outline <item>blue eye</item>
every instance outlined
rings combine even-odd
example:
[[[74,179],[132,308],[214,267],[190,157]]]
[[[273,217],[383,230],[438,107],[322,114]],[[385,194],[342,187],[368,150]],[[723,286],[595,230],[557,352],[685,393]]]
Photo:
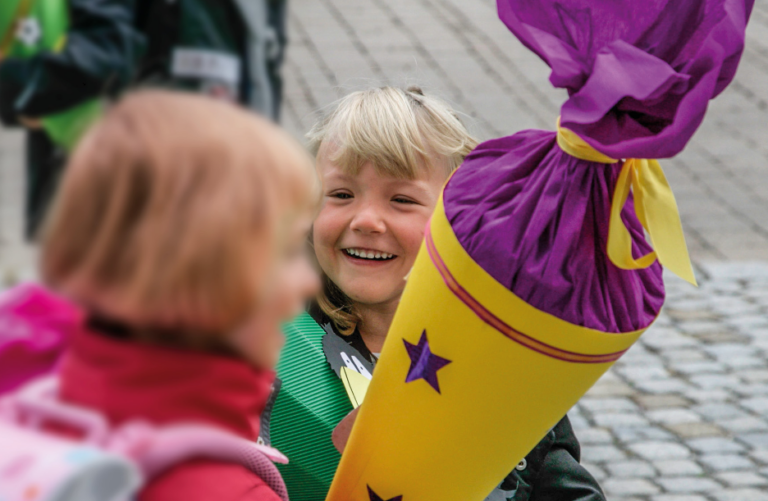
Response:
[[[342,199],[343,200],[352,199],[353,197],[352,195],[348,193],[341,192],[339,193],[333,193],[329,195],[332,198]]]

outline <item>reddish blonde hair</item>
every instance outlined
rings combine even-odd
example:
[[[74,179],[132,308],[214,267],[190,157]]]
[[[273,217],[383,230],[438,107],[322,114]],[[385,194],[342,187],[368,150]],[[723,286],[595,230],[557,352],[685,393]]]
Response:
[[[41,272],[45,281],[92,311],[139,327],[223,333],[234,328],[251,314],[259,298],[264,279],[279,241],[281,225],[289,215],[315,209],[319,201],[319,184],[310,158],[300,145],[275,125],[231,105],[195,95],[156,91],[141,91],[123,98],[86,136],[71,157],[55,203],[42,235]]]

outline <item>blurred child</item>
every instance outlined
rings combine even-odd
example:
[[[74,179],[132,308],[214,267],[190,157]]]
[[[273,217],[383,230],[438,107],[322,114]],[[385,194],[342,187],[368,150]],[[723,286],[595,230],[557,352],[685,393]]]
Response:
[[[101,412],[114,425],[140,419],[156,425],[189,422],[218,427],[253,441],[259,433],[259,416],[269,395],[275,365],[283,342],[280,324],[302,309],[305,299],[316,291],[317,279],[301,250],[318,200],[318,186],[311,161],[301,147],[275,126],[230,105],[205,98],[147,90],[124,98],[87,134],[72,157],[42,238],[41,270],[44,281],[82,306],[88,315],[86,325],[74,335],[61,367],[61,400]],[[138,498],[142,501],[276,500],[280,499],[260,478],[238,464],[199,459],[178,464],[146,485]]]
[[[391,324],[409,273],[421,246],[426,225],[436,205],[445,181],[477,144],[448,105],[416,88],[405,90],[387,87],[352,93],[342,100],[336,109],[309,134],[317,159],[317,168],[322,182],[324,204],[313,226],[313,244],[324,278],[323,290],[310,313],[320,325],[327,325],[354,349],[355,357],[375,365]],[[604,497],[594,478],[579,464],[579,446],[566,416],[489,496],[488,500],[602,501]]]

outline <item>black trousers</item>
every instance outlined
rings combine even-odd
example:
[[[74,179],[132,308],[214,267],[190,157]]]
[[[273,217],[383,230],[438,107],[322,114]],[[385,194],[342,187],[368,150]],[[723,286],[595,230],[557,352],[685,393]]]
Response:
[[[28,240],[34,240],[43,222],[56,191],[57,186],[66,162],[66,154],[52,143],[44,131],[29,131],[27,135],[26,147],[27,165],[26,169],[27,183],[25,206],[25,235]]]

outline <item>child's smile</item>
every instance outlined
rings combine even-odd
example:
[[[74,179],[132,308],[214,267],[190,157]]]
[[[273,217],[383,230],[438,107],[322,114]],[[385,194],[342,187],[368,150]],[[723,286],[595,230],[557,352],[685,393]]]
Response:
[[[342,250],[347,254],[347,257],[351,258],[353,262],[358,261],[386,262],[396,258],[396,255],[382,251],[373,249],[359,248],[346,248]]]

